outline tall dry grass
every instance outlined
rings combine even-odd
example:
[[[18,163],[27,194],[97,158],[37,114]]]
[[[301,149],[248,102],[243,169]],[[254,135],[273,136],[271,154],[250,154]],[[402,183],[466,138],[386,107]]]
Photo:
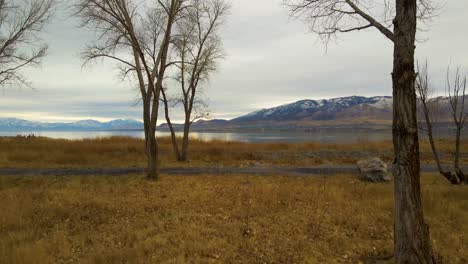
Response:
[[[305,177],[263,177],[241,176],[164,177],[158,182],[149,182],[137,176],[118,177],[0,177],[0,263],[357,263],[371,256],[388,256],[393,252],[393,189],[391,184],[370,184],[361,182],[350,176],[339,176],[327,178]],[[468,263],[468,258],[468,202],[468,186],[450,186],[438,175],[423,175],[422,182],[424,211],[430,229],[435,251],[445,263]]]
[[[388,162],[393,161],[393,149],[391,141],[377,142],[364,141],[354,144],[329,144],[311,143],[293,144],[277,143],[259,144],[218,141],[207,142],[196,140],[191,140],[189,152],[189,162],[184,164],[176,163],[169,138],[160,138],[159,143],[161,153],[160,157],[162,166],[240,166],[263,165],[288,166],[307,166],[321,164],[351,164],[362,158],[379,157]],[[18,137],[10,138],[2,137],[0,141],[0,167],[34,167],[38,168],[75,167],[145,167],[144,141],[137,139],[124,137],[78,140],[63,140],[43,138],[32,138]],[[442,162],[451,163],[453,159],[453,143],[446,140],[438,141]],[[423,163],[433,163],[432,154],[428,142],[421,142],[421,159]],[[468,164],[468,142],[464,142],[462,146],[462,162]]]

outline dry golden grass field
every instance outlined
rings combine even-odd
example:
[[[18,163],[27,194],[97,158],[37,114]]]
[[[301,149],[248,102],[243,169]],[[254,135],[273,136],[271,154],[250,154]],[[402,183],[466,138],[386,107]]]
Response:
[[[175,162],[169,138],[161,138],[159,142],[161,151],[160,162],[163,167],[174,166],[239,166],[264,165],[289,166],[306,166],[324,164],[354,164],[358,159],[373,157],[379,157],[387,162],[391,162],[393,158],[393,147],[391,141],[379,142],[362,142],[354,144],[322,144],[318,143],[286,144],[279,143],[267,144],[255,144],[249,143],[216,141],[208,142],[192,140],[189,151],[189,162],[184,164]],[[57,140],[45,138],[7,137],[0,137],[0,167],[67,168],[77,168],[85,167],[92,168],[115,167],[144,167],[146,163],[143,140],[125,137],[79,140]],[[451,164],[453,159],[453,142],[443,140],[438,142],[442,161]],[[421,163],[433,163],[433,158],[428,142],[421,142]],[[468,140],[462,144],[462,163],[468,164]]]
[[[362,182],[349,175],[327,177],[293,177],[211,176],[189,177],[164,175],[158,182],[149,182],[141,176],[111,177],[0,177],[0,263],[359,263],[371,257],[391,256],[393,245],[392,233],[393,191],[392,184],[371,184]],[[423,204],[435,251],[443,263],[468,263],[468,186],[450,186],[441,176],[431,174],[422,176]]]
[[[43,176],[30,177],[0,176],[0,263],[360,263],[370,259],[391,256],[393,249],[393,184],[370,184],[359,181],[356,176],[344,175],[326,177],[250,176],[244,175],[222,176],[162,176],[158,182],[146,181],[142,175],[120,177],[100,176],[47,177]],[[393,155],[391,142],[362,142],[358,144],[337,145],[312,143],[298,144],[255,144],[217,141],[213,142],[192,141],[188,163],[181,164],[174,161],[169,138],[162,138],[160,142],[162,166],[253,166],[264,165],[287,166],[305,166],[323,164],[351,164],[362,158],[379,156],[386,161],[391,161]],[[55,140],[44,138],[0,138],[0,168],[70,168],[145,167],[143,140],[120,137],[89,140]],[[422,178],[423,200],[426,219],[429,224],[436,254],[443,263],[468,263],[468,186],[452,186],[437,174],[425,174]],[[451,142],[439,141],[443,161],[450,164],[453,154]],[[421,142],[422,163],[433,163],[428,143]],[[468,144],[464,142],[462,162],[468,163]]]

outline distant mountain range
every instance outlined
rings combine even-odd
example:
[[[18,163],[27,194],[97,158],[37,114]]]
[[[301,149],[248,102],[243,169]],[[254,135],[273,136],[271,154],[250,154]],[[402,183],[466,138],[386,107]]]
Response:
[[[384,126],[388,127],[391,123],[393,113],[392,108],[393,102],[392,97],[386,96],[367,97],[359,96],[350,96],[323,100],[301,100],[293,103],[256,111],[246,115],[230,120],[201,120],[193,124],[192,129],[198,131],[260,130],[277,129],[285,130],[292,129],[310,129],[319,127],[369,127]],[[135,120],[124,120],[120,119],[103,123],[93,120],[86,120],[73,123],[41,123],[12,118],[0,119],[0,131],[23,131],[46,130],[117,130],[143,130],[143,124]],[[429,102],[431,107],[437,105],[437,122],[451,122],[448,99],[444,97],[436,97]],[[163,130],[168,128],[165,123],[158,127]],[[175,129],[180,130],[183,125],[175,124]]]
[[[389,128],[392,123],[393,109],[393,98],[389,96],[364,97],[362,96],[350,96],[330,99],[316,100],[302,100],[292,103],[266,109],[262,109],[240,117],[229,120],[202,120],[193,124],[192,129],[198,131],[217,131],[260,130],[311,130],[319,128],[364,128]],[[439,125],[444,125],[451,124],[451,119],[448,98],[444,97],[438,97],[430,100],[429,105],[433,110],[437,106],[438,111],[434,111],[435,115],[435,119]],[[166,130],[167,126],[164,124],[159,127]],[[175,125],[175,129],[181,129],[181,126]],[[423,113],[418,111],[419,114]]]
[[[98,131],[121,130],[143,130],[143,124],[136,120],[131,120],[119,119],[108,122],[101,122],[94,120],[84,120],[76,122],[70,123],[50,123],[34,122],[20,119],[12,118],[0,118],[0,131]]]

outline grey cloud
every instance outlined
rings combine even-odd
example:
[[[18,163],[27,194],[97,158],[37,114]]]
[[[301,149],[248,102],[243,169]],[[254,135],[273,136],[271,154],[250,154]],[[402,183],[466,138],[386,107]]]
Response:
[[[341,35],[336,43],[330,43],[327,50],[314,34],[309,34],[307,26],[301,22],[290,18],[279,0],[234,0],[230,16],[223,31],[224,44],[227,55],[226,59],[205,89],[214,118],[232,118],[261,108],[270,107],[306,98],[316,99],[352,95],[391,95],[392,44],[374,30]],[[79,53],[88,41],[92,40],[94,33],[85,29],[78,28],[78,21],[70,16],[69,11],[62,10],[44,35],[50,41],[50,53],[42,67],[30,69],[25,72],[37,90],[21,89],[9,89],[0,94],[1,115],[32,116],[39,120],[78,118],[82,117],[109,118],[131,118],[140,119],[140,107],[134,104],[139,95],[129,82],[120,82],[112,63],[97,63],[83,69]],[[464,34],[466,26],[465,13],[468,8],[468,2],[464,0],[455,0],[447,2],[439,16],[430,24],[424,27],[432,30],[420,34],[420,39],[429,39],[417,44],[417,58],[429,60],[432,79],[439,93],[443,93],[445,70],[448,64],[468,66],[468,35]],[[181,113],[176,111],[174,119],[181,120]]]

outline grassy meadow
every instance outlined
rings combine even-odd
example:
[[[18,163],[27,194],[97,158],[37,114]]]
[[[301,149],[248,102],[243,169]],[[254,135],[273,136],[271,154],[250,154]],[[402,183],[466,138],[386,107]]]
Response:
[[[362,182],[354,175],[338,175],[326,177],[257,176],[241,175],[170,176],[164,175],[156,182],[146,181],[142,175],[113,177],[108,176],[30,177],[0,176],[0,263],[369,263],[373,259],[390,257],[393,251],[393,184],[373,184]],[[310,143],[302,144],[254,144],[234,142],[213,142],[191,141],[190,162],[183,164],[174,162],[169,138],[162,138],[160,142],[162,166],[253,166],[264,165],[287,166],[303,166],[323,164],[351,164],[362,158],[378,156],[389,162],[393,156],[391,142],[362,142],[357,144],[339,145]],[[86,140],[55,140],[44,138],[0,138],[0,167],[27,168],[145,167],[145,158],[142,140],[121,137]],[[443,263],[468,263],[468,186],[452,186],[438,174],[424,174],[422,178],[423,201],[425,216],[430,228],[432,243],[438,259]],[[451,158],[451,142],[438,142],[443,152],[442,159],[447,163]],[[432,163],[432,157],[428,144],[422,142],[422,163]],[[465,153],[462,160],[467,163],[468,157]],[[465,142],[461,149],[468,149]]]
[[[373,257],[390,256],[393,250],[393,184],[368,184],[346,175],[325,178],[303,177],[256,177],[239,175],[235,176],[202,176],[198,177],[164,176],[157,182],[148,182],[140,176],[114,177],[0,177],[0,258],[2,263],[359,263]],[[429,224],[435,252],[443,263],[468,263],[468,224],[468,186],[451,186],[439,176],[430,174],[422,176],[423,201],[426,219]]]
[[[176,162],[172,150],[172,146],[169,138],[161,138],[159,141],[161,166],[165,167],[176,166],[254,166],[262,165],[289,166],[307,166],[325,164],[353,164],[361,158],[378,157],[389,163],[393,160],[393,146],[390,141],[378,142],[363,141],[355,144],[331,144],[309,143],[296,144],[276,143],[250,143],[215,141],[207,142],[196,140],[191,140],[189,152],[189,162],[183,164]],[[61,168],[77,168],[142,167],[146,166],[146,159],[144,151],[144,140],[125,137],[77,140],[65,140],[34,137],[0,137],[0,167],[6,167]],[[451,164],[453,160],[453,142],[442,140],[438,142],[442,161]],[[433,163],[433,159],[429,144],[421,141],[421,163]],[[468,164],[468,152],[463,150],[468,149],[468,141],[465,141],[462,146],[462,163]]]

